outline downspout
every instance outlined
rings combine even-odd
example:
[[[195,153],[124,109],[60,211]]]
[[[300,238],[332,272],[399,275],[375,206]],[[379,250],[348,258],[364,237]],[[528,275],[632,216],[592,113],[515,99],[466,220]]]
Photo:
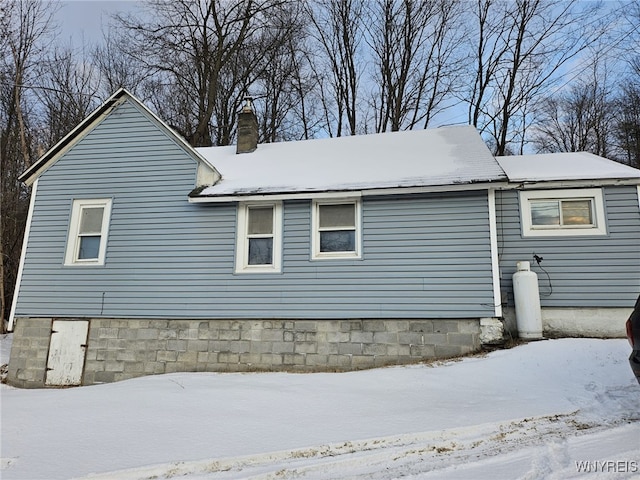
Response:
[[[494,317],[503,317],[502,306],[500,280],[499,258],[498,243],[495,194],[495,189],[489,188],[488,193],[489,224],[491,261],[494,305],[495,310]]]
[[[480,335],[479,339],[481,343],[490,345],[503,343],[504,339],[504,325],[501,318],[502,314],[500,283],[499,257],[496,212],[495,189],[490,187],[487,191],[489,218],[490,250],[492,279],[493,297],[493,310],[494,316],[490,317],[480,318]]]

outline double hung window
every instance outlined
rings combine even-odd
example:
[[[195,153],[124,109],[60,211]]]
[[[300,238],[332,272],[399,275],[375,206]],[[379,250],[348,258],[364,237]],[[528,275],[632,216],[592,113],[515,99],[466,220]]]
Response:
[[[240,204],[238,212],[238,238],[236,258],[236,272],[279,272],[281,268],[281,241],[282,219],[282,203],[272,203],[270,204]]]
[[[105,259],[107,236],[111,206],[111,199],[80,199],[73,202],[71,219],[68,239],[65,260],[65,265],[104,265]]]
[[[359,258],[361,249],[360,218],[360,200],[347,200],[345,201],[314,201],[312,215],[313,230],[312,247],[313,253],[311,257],[315,259],[330,258]]]

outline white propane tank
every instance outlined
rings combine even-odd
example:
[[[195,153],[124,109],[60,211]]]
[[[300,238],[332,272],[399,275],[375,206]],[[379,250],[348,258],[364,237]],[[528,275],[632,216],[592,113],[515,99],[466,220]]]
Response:
[[[540,302],[538,280],[536,273],[530,270],[530,262],[526,261],[521,261],[516,263],[516,272],[512,275],[515,306],[517,330],[520,338],[527,339],[542,339],[542,322]]]

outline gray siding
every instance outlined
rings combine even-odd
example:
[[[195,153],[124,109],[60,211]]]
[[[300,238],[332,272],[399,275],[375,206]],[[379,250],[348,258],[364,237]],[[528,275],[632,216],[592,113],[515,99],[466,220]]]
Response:
[[[406,197],[370,198],[363,200],[363,259],[311,261],[311,201],[287,201],[284,206],[283,267],[281,274],[234,274],[236,204],[188,204],[187,193],[194,187],[197,163],[153,122],[131,103],[124,103],[40,177],[16,316],[135,318],[451,318],[491,316],[493,300],[490,263],[487,192]],[[63,266],[72,201],[77,198],[104,198],[113,198],[105,266]]]
[[[508,304],[513,306],[512,278],[517,260],[531,261],[533,271],[537,272],[541,294],[542,307],[628,307],[633,304],[640,290],[640,212],[636,186],[604,187],[604,199],[608,236],[522,237],[521,231],[518,191],[497,192],[498,243],[500,258],[502,290],[508,293]],[[541,265],[549,273],[549,278],[536,264],[533,258],[534,253],[544,258]]]

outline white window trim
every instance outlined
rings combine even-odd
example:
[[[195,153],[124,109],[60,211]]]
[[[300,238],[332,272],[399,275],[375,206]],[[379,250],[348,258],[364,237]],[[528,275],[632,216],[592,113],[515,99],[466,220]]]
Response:
[[[331,199],[313,200],[312,205],[312,233],[311,237],[312,249],[312,260],[343,259],[357,259],[361,258],[362,246],[362,228],[361,199],[351,198],[337,198]],[[351,204],[355,205],[355,252],[320,252],[320,246],[319,213],[319,207],[323,205],[338,205],[340,204]]]
[[[520,191],[520,198],[522,233],[523,236],[596,236],[607,235],[606,222],[602,190],[598,188],[589,189],[546,190],[524,191]],[[541,199],[560,200],[568,199],[575,200],[591,200],[594,211],[593,214],[594,226],[564,226],[552,228],[546,228],[538,226],[534,228],[531,223],[531,200],[543,200]]]
[[[283,218],[282,202],[246,202],[248,203],[238,203],[237,231],[235,273],[280,273],[282,268],[282,240]],[[249,243],[247,234],[248,230],[248,210],[252,207],[269,207],[273,207],[273,263],[270,265],[248,265],[248,259]]]
[[[73,201],[71,217],[64,264],[67,266],[99,266],[104,265],[105,261],[107,241],[111,210],[112,199],[77,199]],[[78,254],[80,242],[79,230],[80,226],[80,211],[86,207],[104,207],[101,229],[99,250],[97,259],[78,259]]]

